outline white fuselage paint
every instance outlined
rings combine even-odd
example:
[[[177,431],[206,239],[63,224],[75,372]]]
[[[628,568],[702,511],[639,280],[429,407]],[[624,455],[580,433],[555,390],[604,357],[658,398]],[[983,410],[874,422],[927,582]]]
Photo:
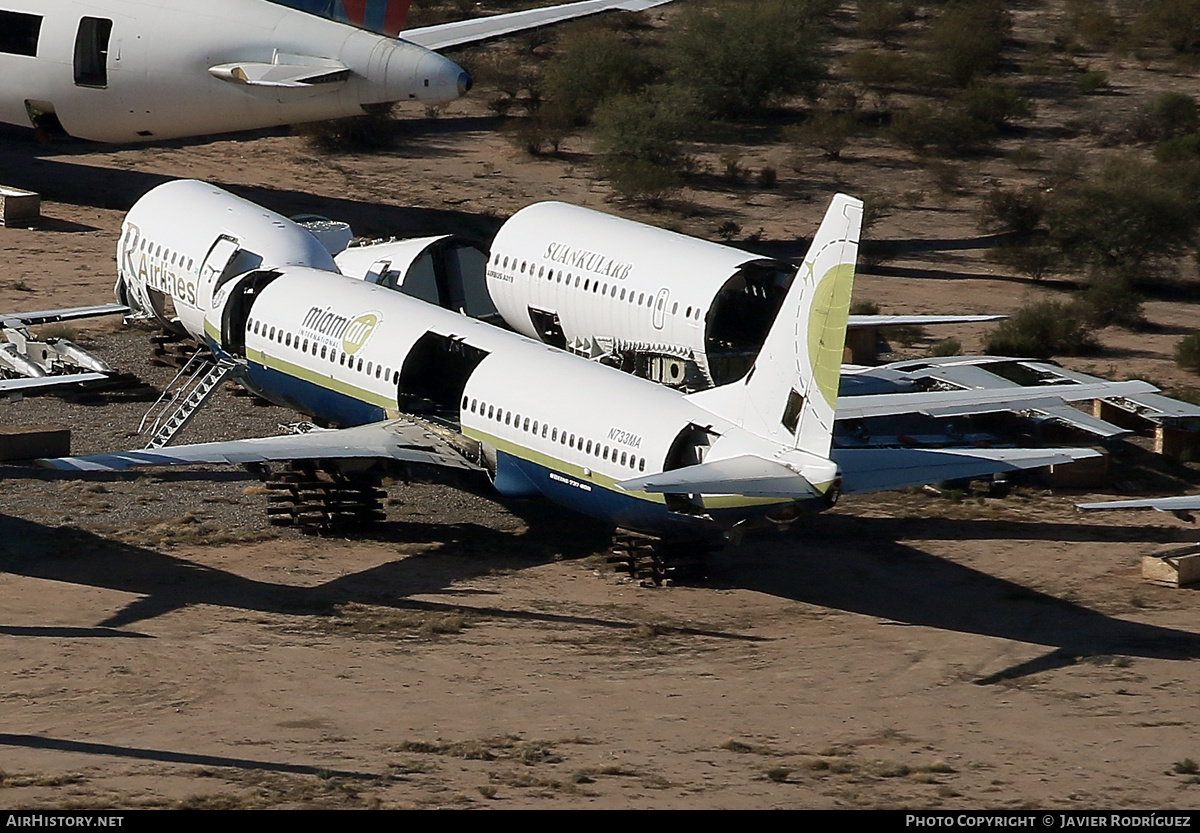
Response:
[[[140,199],[125,217],[117,247],[117,301],[158,320],[166,327],[202,334],[205,313],[210,309],[213,289],[231,258],[240,253],[228,278],[263,264],[271,266],[305,265],[336,272],[333,258],[314,236],[290,220],[211,185],[193,180],[177,180],[155,188],[151,197]],[[215,248],[222,238],[231,242],[227,251]],[[193,221],[203,216],[203,223]]]
[[[755,436],[693,403],[680,393],[385,288],[311,268],[291,267],[261,291],[247,321],[245,356],[264,396],[293,404],[279,384],[319,387],[313,402],[327,393],[377,407],[384,415],[398,414],[397,392],[402,370],[419,339],[430,333],[453,338],[488,354],[467,378],[457,410],[461,434],[482,443],[494,459],[497,452],[519,462],[540,494],[623,526],[639,528],[639,518],[659,518],[640,522],[644,532],[661,532],[672,527],[718,528],[721,522],[668,513],[663,495],[619,490],[616,482],[662,471],[673,442],[690,424],[708,429],[715,437],[708,459],[754,453],[802,467],[808,456]],[[703,509],[734,522],[792,501],[717,495],[704,497]],[[372,319],[369,336],[352,338],[346,333],[365,317]],[[220,350],[215,314],[210,316],[205,338]],[[545,481],[568,487],[575,499],[556,497]],[[344,425],[337,405],[318,417]]]
[[[173,299],[179,329],[248,364],[251,382],[261,395],[339,426],[359,424],[401,414],[400,387],[405,369],[420,372],[423,356],[413,351],[427,337],[461,341],[483,358],[463,376],[461,397],[448,405],[461,434],[482,444],[485,458],[496,462],[497,485],[509,494],[539,495],[627,528],[654,533],[685,534],[714,532],[796,502],[790,499],[707,494],[686,512],[672,511],[664,494],[622,491],[615,483],[662,472],[669,464],[672,447],[684,432],[698,431],[710,437],[706,461],[750,454],[782,463],[799,473],[820,472],[822,485],[832,476],[828,461],[751,433],[676,391],[375,284],[338,274],[332,257],[311,234],[288,219],[203,182],[178,181],[160,186],[139,200],[127,217],[118,251],[118,297],[151,299],[152,290]],[[239,314],[230,305],[235,297],[244,305]],[[528,491],[510,484],[529,480]],[[216,251],[215,268],[205,268]],[[424,371],[435,378],[442,368]],[[675,467],[696,461],[675,460]]]
[[[443,104],[462,95],[463,70],[447,59],[419,46],[258,0],[0,0],[0,11],[40,17],[35,55],[0,52],[0,122],[30,127],[26,101],[50,106],[67,133],[78,138],[122,143],[212,134],[363,114],[365,105],[411,100],[429,104]],[[345,80],[294,87],[253,86],[213,77],[209,68],[240,62],[272,63],[278,53],[339,62],[351,71]],[[84,16],[112,21],[106,61],[106,85],[102,88],[77,84],[74,68],[76,36]]]
[[[736,249],[564,203],[546,202],[527,206],[505,222],[493,242],[487,273],[488,292],[507,323],[523,334],[540,339],[529,312],[529,307],[557,315],[567,341],[600,336],[631,345],[657,346],[662,352],[704,360],[707,324],[716,296],[744,264],[770,261]]]

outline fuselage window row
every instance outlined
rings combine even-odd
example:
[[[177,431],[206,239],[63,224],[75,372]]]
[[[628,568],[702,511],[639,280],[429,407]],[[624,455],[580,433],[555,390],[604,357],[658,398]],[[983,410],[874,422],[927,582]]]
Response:
[[[645,459],[621,451],[619,458],[617,449],[565,431],[560,432],[557,427],[552,428],[546,423],[489,405],[484,402],[464,396],[462,403],[462,410],[504,423],[504,425],[544,438],[549,437],[551,443],[561,443],[586,455],[592,455],[631,469],[645,470]]]

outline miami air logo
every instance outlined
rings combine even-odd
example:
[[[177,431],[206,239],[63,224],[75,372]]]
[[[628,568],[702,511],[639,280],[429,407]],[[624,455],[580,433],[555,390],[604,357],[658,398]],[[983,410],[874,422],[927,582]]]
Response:
[[[342,336],[342,348],[345,353],[352,355],[356,353],[365,346],[378,326],[381,320],[381,315],[375,311],[361,315],[349,321]]]

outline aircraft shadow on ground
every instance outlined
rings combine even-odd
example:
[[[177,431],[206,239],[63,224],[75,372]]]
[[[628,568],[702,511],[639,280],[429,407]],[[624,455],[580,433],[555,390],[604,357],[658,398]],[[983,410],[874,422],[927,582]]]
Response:
[[[903,538],[1057,540],[1108,542],[1116,540],[1190,540],[1188,531],[1153,528],[1122,531],[1103,526],[934,519],[919,522],[827,515],[813,518],[800,534],[755,537],[718,555],[710,566],[708,586],[741,588],[879,619],[891,626],[921,626],[1048,646],[1049,654],[977,681],[982,684],[1069,665],[1084,657],[1115,655],[1178,660],[1200,658],[1200,634],[1127,621],[899,543]],[[0,518],[0,569],[13,574],[137,594],[139,598],[92,628],[64,629],[60,636],[111,636],[113,631],[190,605],[203,604],[287,615],[335,615],[342,604],[357,603],[433,613],[466,611],[481,618],[630,631],[640,623],[618,618],[523,610],[475,603],[488,591],[462,591],[463,602],[424,601],[411,597],[453,591],[453,584],[500,570],[519,570],[596,551],[599,540],[577,524],[537,525],[522,535],[471,524],[389,523],[379,529],[379,538],[392,542],[438,542],[425,552],[400,558],[311,587],[259,581],[144,548],[116,543],[76,529],[44,527],[18,518]],[[680,628],[678,633],[737,640],[758,638],[733,632]],[[0,631],[14,636],[56,635],[36,626],[8,627]]]
[[[304,765],[210,755],[45,737],[34,735],[10,733],[0,733],[0,747],[13,747],[111,756],[125,758],[208,767],[224,767],[289,774],[316,775],[324,778],[333,777],[360,779],[377,779],[379,774],[334,769]]]
[[[726,551],[714,565],[713,580],[722,585],[740,587],[812,604],[873,617],[893,626],[920,626],[995,637],[1051,647],[1048,654],[975,681],[986,684],[1073,664],[1081,658],[1114,655],[1179,660],[1200,658],[1200,634],[1128,621],[925,552],[900,540],[1050,540],[1105,543],[1116,541],[1192,541],[1197,536],[1188,530],[941,519],[913,520],[824,515],[794,534],[749,542],[740,549]]]
[[[135,594],[140,597],[92,628],[65,629],[62,635],[97,636],[192,605],[202,604],[284,615],[334,616],[341,605],[356,603],[435,613],[468,612],[481,618],[633,631],[642,625],[641,621],[420,600],[408,597],[444,592],[457,582],[505,570],[529,569],[557,557],[575,557],[572,547],[596,549],[576,524],[574,536],[564,528],[559,540],[551,540],[543,533],[533,533],[539,540],[530,543],[525,537],[472,524],[387,524],[380,532],[389,541],[439,541],[429,551],[400,558],[311,587],[259,581],[152,550],[115,542],[78,529],[43,526],[14,517],[0,517],[0,570],[16,575]],[[755,637],[698,628],[666,629],[679,634],[756,641]],[[9,626],[3,631],[15,636],[49,635],[36,626]]]
[[[349,223],[357,235],[410,237],[437,234],[458,234],[474,239],[491,240],[504,219],[485,214],[443,209],[421,208],[318,195],[289,189],[252,186],[214,180],[215,184],[253,202],[285,215],[316,214]],[[144,194],[158,185],[182,177],[90,165],[64,157],[37,156],[20,142],[0,137],[0,181],[10,186],[38,192],[47,200],[125,212]],[[54,230],[86,230],[80,226],[50,217],[45,219],[42,227]]]

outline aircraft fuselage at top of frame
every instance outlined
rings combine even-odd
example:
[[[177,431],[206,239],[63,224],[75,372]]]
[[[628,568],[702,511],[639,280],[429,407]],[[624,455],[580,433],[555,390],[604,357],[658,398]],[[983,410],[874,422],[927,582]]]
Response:
[[[668,0],[600,0],[423,27],[402,40],[264,0],[0,0],[0,122],[102,142],[126,143],[205,135],[361,115],[374,107],[405,101],[440,106],[466,94],[471,81],[464,69],[435,51],[616,8],[648,8]],[[386,18],[393,27],[405,9],[397,9]]]
[[[23,126],[52,113],[67,135],[104,142],[133,142],[208,134],[363,114],[366,105],[408,100],[440,105],[461,96],[469,83],[465,72],[450,60],[420,47],[260,0],[89,0],[0,0],[0,121]]]

